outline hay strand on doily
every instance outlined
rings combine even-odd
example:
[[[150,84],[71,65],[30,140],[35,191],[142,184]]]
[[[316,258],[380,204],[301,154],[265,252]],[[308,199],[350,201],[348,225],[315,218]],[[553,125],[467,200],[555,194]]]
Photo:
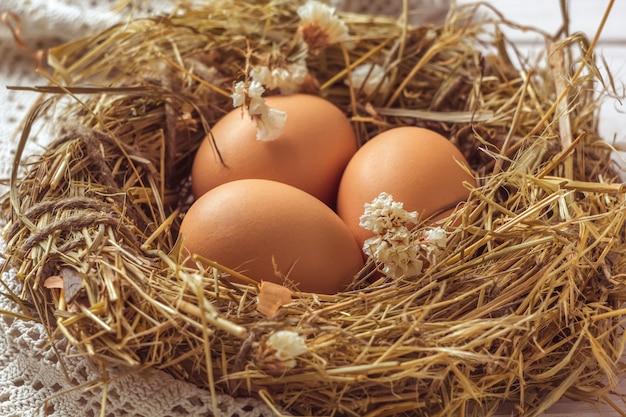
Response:
[[[48,329],[100,363],[156,367],[214,392],[261,397],[274,407],[301,415],[491,415],[503,401],[514,401],[527,415],[537,415],[564,395],[582,400],[600,399],[614,388],[622,370],[626,251],[624,187],[611,160],[612,149],[597,134],[598,99],[592,94],[599,72],[587,50],[577,62],[573,78],[568,66],[529,65],[509,52],[511,46],[497,26],[516,26],[502,17],[478,17],[479,4],[452,10],[444,25],[405,26],[388,17],[341,14],[350,32],[350,41],[306,54],[298,41],[297,2],[235,1],[181,10],[169,16],[135,20],[50,50],[51,86],[32,88],[43,93],[75,98],[65,110],[58,136],[40,159],[28,163],[24,177],[17,177],[29,128],[24,131],[16,159],[9,199],[4,200],[9,258],[4,267],[16,266],[27,297]],[[399,125],[420,125],[443,133],[464,152],[479,183],[465,204],[444,221],[449,234],[448,251],[418,276],[392,280],[382,277],[368,284],[365,270],[348,291],[333,296],[296,292],[268,318],[257,311],[258,283],[234,284],[227,277],[239,273],[198,257],[198,268],[187,267],[179,257],[176,232],[189,201],[188,177],[191,158],[202,140],[210,140],[210,126],[233,107],[229,90],[250,66],[290,62],[305,57],[309,73],[301,87],[305,92],[323,95],[347,113],[364,142],[382,130]],[[362,63],[382,65],[388,80],[369,93],[349,80],[352,73]],[[306,352],[286,361],[278,357],[270,340],[281,330],[306,342]],[[556,41],[544,34],[552,52],[560,53],[579,44],[578,35]]]

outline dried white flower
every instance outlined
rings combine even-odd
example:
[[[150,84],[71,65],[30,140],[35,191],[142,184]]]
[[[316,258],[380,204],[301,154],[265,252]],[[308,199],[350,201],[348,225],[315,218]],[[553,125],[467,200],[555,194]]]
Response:
[[[265,110],[267,106],[263,97],[262,96],[265,90],[261,83],[255,80],[252,80],[248,87],[247,93],[250,100],[248,104],[248,111],[250,115],[262,115]]]
[[[308,350],[304,338],[297,333],[297,332],[285,330],[281,330],[274,333],[267,339],[266,343],[267,347],[272,349],[275,351],[274,355],[276,359],[287,364],[293,363],[292,367],[295,366],[295,358]]]
[[[304,81],[308,73],[308,69],[304,60],[300,60],[283,67],[276,67],[271,69],[267,66],[255,66],[250,71],[250,78],[259,82],[270,89],[278,88],[282,93],[287,94],[297,92],[299,87]]]
[[[447,245],[447,235],[445,230],[441,227],[425,229],[422,233],[426,242],[428,243],[429,247],[432,251],[439,249],[440,250],[444,249]]]
[[[382,66],[375,64],[362,64],[353,70],[350,75],[350,82],[355,89],[360,90],[366,95],[369,95],[377,91],[381,92],[385,92],[389,91],[390,83]]]
[[[423,266],[423,261],[419,255],[417,246],[411,244],[408,237],[409,231],[405,228],[394,232],[388,233],[384,236],[376,236],[368,239],[364,242],[363,251],[381,265],[383,272],[392,277],[398,278],[402,276],[413,276],[422,272]]]
[[[239,107],[245,104],[247,94],[245,84],[243,81],[239,81],[234,85],[233,92],[231,95],[233,102],[233,107]]]
[[[384,234],[387,230],[406,225],[408,223],[417,223],[418,217],[417,212],[409,212],[404,209],[402,202],[395,202],[390,194],[382,192],[370,203],[365,203],[364,208],[364,213],[360,218],[360,226],[377,234]]]
[[[416,212],[409,212],[404,209],[402,203],[394,201],[392,196],[383,192],[370,203],[366,203],[364,213],[360,219],[360,225],[368,230],[372,231],[375,235],[364,242],[363,251],[377,263],[382,266],[382,271],[391,277],[398,278],[405,276],[415,276],[422,272],[425,262],[434,263],[437,257],[444,253],[447,245],[447,236],[445,231],[442,227],[428,228],[418,231],[412,231],[408,228],[415,226],[419,220]]]
[[[256,139],[262,141],[270,141],[279,137],[286,121],[286,113],[276,109],[271,109],[266,103],[262,96],[265,90],[261,83],[256,80],[252,80],[247,84],[242,81],[237,82],[234,86],[232,95],[233,105],[235,107],[245,106],[248,113],[254,122],[257,128],[257,132]]]
[[[297,13],[301,20],[300,29],[304,40],[313,51],[328,45],[340,42],[344,42],[349,41],[348,28],[344,21],[339,18],[335,13],[335,8],[329,6],[317,0],[310,0],[306,3],[298,8]]]
[[[280,135],[285,124],[287,115],[285,112],[265,106],[259,118],[254,119],[256,123],[257,131],[256,139],[260,141],[271,141],[275,139]]]

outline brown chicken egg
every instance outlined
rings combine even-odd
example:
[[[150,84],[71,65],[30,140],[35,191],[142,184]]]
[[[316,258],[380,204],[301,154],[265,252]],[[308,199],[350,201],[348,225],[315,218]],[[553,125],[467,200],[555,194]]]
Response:
[[[398,127],[386,131],[371,139],[358,150],[345,169],[339,188],[337,203],[337,213],[349,227],[361,248],[366,239],[372,236],[371,232],[359,226],[360,217],[364,211],[364,204],[369,203],[382,192],[392,195],[394,201],[402,202],[405,210],[417,212],[422,220],[431,216],[435,219],[449,213],[457,204],[467,199],[470,191],[463,185],[465,181],[475,186],[475,179],[458,164],[468,165],[460,150],[443,136],[431,130],[415,127]]]
[[[331,208],[306,192],[284,183],[261,179],[243,179],[226,183],[216,187],[204,194],[193,203],[183,219],[180,230],[184,255],[197,254],[243,274],[259,282],[268,281],[283,284],[285,275],[300,291],[333,294],[345,289],[363,265],[361,252],[348,228]]]
[[[238,179],[253,178],[274,180],[294,186],[311,194],[334,208],[338,186],[343,170],[357,148],[357,141],[351,123],[342,111],[329,101],[317,96],[302,94],[284,96],[270,96],[264,100],[270,108],[286,112],[286,121],[279,138],[269,141],[260,141],[256,139],[257,129],[247,113],[238,108],[225,115],[211,128],[211,134],[223,160],[222,164],[209,138],[203,141],[197,152],[192,169],[192,192],[196,198],[218,185]]]

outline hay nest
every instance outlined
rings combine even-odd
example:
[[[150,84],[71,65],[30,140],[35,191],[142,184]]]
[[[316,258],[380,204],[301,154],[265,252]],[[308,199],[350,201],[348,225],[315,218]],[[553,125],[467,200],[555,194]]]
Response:
[[[453,9],[443,25],[410,26],[387,17],[339,14],[349,29],[349,41],[302,48],[296,2],[234,1],[180,10],[170,16],[136,19],[49,51],[51,85],[32,89],[53,94],[45,103],[69,96],[54,141],[40,157],[22,164],[22,153],[33,123],[48,106],[35,108],[24,129],[4,210],[9,257],[3,268],[16,267],[25,292],[12,295],[51,332],[102,365],[151,366],[210,390],[237,396],[258,396],[272,406],[297,415],[490,415],[505,401],[514,401],[520,412],[535,416],[563,396],[584,400],[602,399],[615,387],[622,367],[626,261],[625,198],[610,146],[597,135],[598,86],[611,84],[597,70],[592,42],[581,35],[546,38],[546,55],[532,64],[517,54],[498,28],[513,25],[497,14],[478,15],[479,5]],[[217,120],[232,108],[231,89],[255,65],[283,65],[304,57],[309,71],[301,89],[325,97],[346,112],[363,142],[385,129],[402,125],[424,126],[442,133],[463,150],[478,182],[466,203],[448,218],[448,252],[417,276],[369,282],[358,276],[349,290],[332,296],[297,292],[270,319],[256,310],[260,285],[230,284],[227,268],[219,265],[191,268],[178,260],[177,230],[189,202],[188,176],[194,152]],[[351,72],[364,63],[379,64],[388,76],[389,89],[367,92],[348,82]],[[281,330],[293,331],[306,345],[306,352],[288,360],[278,356],[267,339]]]

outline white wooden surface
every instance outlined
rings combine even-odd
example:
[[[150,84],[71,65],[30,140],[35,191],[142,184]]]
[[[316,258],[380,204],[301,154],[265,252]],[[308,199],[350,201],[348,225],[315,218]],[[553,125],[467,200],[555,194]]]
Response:
[[[626,0],[615,0],[602,32],[596,52],[603,56],[613,77],[618,83],[619,92],[624,95],[624,85],[626,81]],[[559,0],[486,0],[501,11],[507,19],[522,25],[537,27],[555,34],[562,24]],[[621,417],[626,416],[626,400],[616,396],[610,397],[621,410],[617,411],[612,407],[600,404],[591,404],[563,399],[544,413],[542,417]],[[569,0],[570,33],[581,31],[587,34],[591,39],[596,34],[604,13],[610,2],[609,0]],[[601,109],[600,124],[600,133],[605,140],[619,144],[626,150],[626,101],[606,100]],[[514,41],[519,49],[531,55],[544,46],[542,41],[532,34],[510,29],[504,33]],[[504,407],[498,415],[502,417],[516,415],[511,407]],[[626,393],[626,375],[623,375],[619,389],[620,393]],[[457,0],[458,5],[473,2],[473,0]]]

